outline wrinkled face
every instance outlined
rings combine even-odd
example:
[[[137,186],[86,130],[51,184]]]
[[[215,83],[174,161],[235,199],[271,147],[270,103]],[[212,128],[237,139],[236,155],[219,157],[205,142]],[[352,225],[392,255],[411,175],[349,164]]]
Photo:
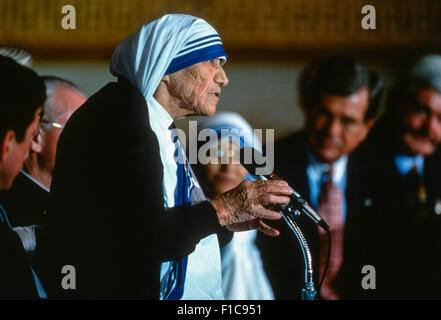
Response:
[[[45,121],[42,125],[43,129],[42,136],[42,148],[40,153],[41,163],[50,172],[54,170],[55,162],[56,148],[62,129],[74,111],[84,103],[87,99],[77,91],[64,87],[59,86],[54,92],[53,102],[56,107],[63,111],[56,119],[45,119]],[[55,123],[62,126],[54,126]]]
[[[196,64],[170,75],[170,91],[171,95],[179,100],[180,107],[186,110],[185,116],[204,115],[211,116],[215,114],[217,105],[221,92],[221,87],[228,85],[228,79],[221,65],[221,59],[215,59]]]
[[[404,118],[404,127],[403,140],[408,149],[415,154],[421,154],[425,156],[432,154],[435,150],[437,146],[441,141],[441,93],[435,90],[428,88],[420,88],[417,92],[414,102],[408,107],[409,111]]]
[[[0,190],[6,190],[10,188],[15,178],[23,167],[23,162],[27,157],[29,153],[32,140],[37,133],[38,126],[40,121],[40,117],[43,110],[43,108],[38,108],[35,113],[33,121],[26,130],[25,135],[23,141],[19,142],[14,137],[9,145],[9,148],[7,154],[1,156],[4,157],[4,164],[1,166],[5,169],[1,173]]]
[[[210,159],[208,164],[204,167],[208,181],[215,196],[223,193],[235,187],[241,183],[245,177],[247,173],[246,169],[239,163],[239,157],[240,149],[237,143],[225,140],[220,143],[218,157],[215,159]],[[217,164],[213,163],[217,161]],[[235,160],[233,164],[233,159]]]
[[[369,92],[367,88],[363,88],[349,96],[324,95],[319,106],[306,110],[306,126],[309,136],[309,144],[313,152],[324,162],[331,163],[337,160],[342,156],[351,152],[363,141],[372,125],[374,120],[365,121],[365,115],[368,107],[369,99]]]

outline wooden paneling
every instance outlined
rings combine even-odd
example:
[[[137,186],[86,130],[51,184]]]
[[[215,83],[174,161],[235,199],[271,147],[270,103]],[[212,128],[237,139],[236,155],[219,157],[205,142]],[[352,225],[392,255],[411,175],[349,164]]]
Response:
[[[219,31],[227,49],[234,51],[296,51],[329,50],[343,48],[362,50],[414,49],[441,48],[441,0],[375,0],[371,1],[349,0],[159,0],[0,0],[0,43],[24,47],[41,56],[55,56],[74,57],[79,54],[83,57],[109,56],[116,45],[143,23],[150,21],[166,13],[187,13],[203,17]],[[364,30],[361,26],[362,15],[361,8],[366,4],[375,5],[377,30]],[[61,26],[63,5],[73,5],[76,9],[76,30],[64,30]]]

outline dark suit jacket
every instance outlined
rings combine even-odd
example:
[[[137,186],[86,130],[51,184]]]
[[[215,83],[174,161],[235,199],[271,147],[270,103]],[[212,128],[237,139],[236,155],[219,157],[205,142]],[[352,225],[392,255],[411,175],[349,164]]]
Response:
[[[37,185],[24,175],[21,172],[15,179],[13,184],[9,190],[0,193],[0,202],[5,210],[12,227],[30,226],[35,225],[36,251],[26,252],[26,256],[20,238],[12,231],[15,235],[10,235],[10,241],[14,241],[18,238],[21,244],[14,244],[15,250],[24,251],[15,253],[16,257],[15,260],[17,265],[13,268],[22,273],[21,278],[21,285],[14,280],[12,292],[18,292],[23,291],[21,295],[15,294],[16,298],[35,298],[37,293],[32,275],[30,271],[30,266],[32,266],[37,275],[40,276],[41,265],[45,260],[40,258],[40,244],[44,239],[44,231],[47,206],[49,197],[49,193]],[[41,284],[45,287],[44,283]]]
[[[4,223],[0,223],[0,299],[34,299],[38,298],[36,289],[29,263],[25,255],[25,252],[21,241],[17,233],[12,230]]]
[[[0,193],[0,201],[7,213],[12,227],[28,226],[35,225],[36,247],[35,251],[29,252],[27,254],[31,264],[38,276],[39,270],[39,246],[42,240],[44,242],[44,230],[46,226],[47,208],[48,207],[49,193],[32,181],[21,172],[16,178],[11,188],[7,191]]]
[[[365,145],[364,155],[367,160],[369,175],[365,181],[366,195],[372,199],[372,209],[376,222],[369,227],[374,235],[371,251],[376,262],[378,289],[378,298],[393,299],[441,299],[441,273],[441,216],[436,213],[436,205],[441,206],[441,149],[424,159],[424,169],[423,180],[427,195],[427,201],[421,206],[415,200],[415,195],[409,192],[416,187],[399,173],[394,162],[394,157],[398,152],[402,153],[405,149],[396,134],[400,131],[393,124],[393,120],[386,117],[379,121],[372,131]],[[441,207],[437,210],[441,214]]]
[[[347,172],[347,184],[345,192],[347,209],[344,231],[344,263],[339,280],[339,291],[343,298],[354,299],[363,298],[365,294],[361,290],[361,270],[362,266],[369,263],[363,254],[365,250],[360,231],[365,218],[363,201],[360,191],[360,181],[362,172],[361,163],[355,152],[348,157]],[[264,265],[275,294],[276,299],[300,299],[305,280],[303,257],[298,243],[294,235],[282,219],[272,224],[282,232],[279,237],[272,238],[259,234],[257,242],[260,249]],[[275,165],[274,171],[287,182],[309,202],[309,188],[306,168],[308,164],[307,147],[307,132],[301,131],[276,142],[274,151]],[[319,284],[318,273],[318,237],[317,226],[306,217],[301,217],[297,221],[310,245],[313,256],[316,290]]]
[[[62,133],[58,144],[56,164],[51,189],[48,231],[50,257],[54,260],[45,275],[47,279],[53,279],[49,297],[76,298],[141,298],[156,299],[159,295],[160,262],[181,258],[191,253],[200,240],[210,234],[224,231],[219,225],[215,210],[208,201],[194,206],[187,205],[173,208],[164,213],[163,190],[163,168],[160,158],[158,141],[149,124],[149,115],[145,99],[139,91],[125,79],[120,78],[117,83],[110,83],[95,94],[71,116]],[[76,271],[76,290],[60,290],[62,277],[61,270],[64,265],[73,265]]]

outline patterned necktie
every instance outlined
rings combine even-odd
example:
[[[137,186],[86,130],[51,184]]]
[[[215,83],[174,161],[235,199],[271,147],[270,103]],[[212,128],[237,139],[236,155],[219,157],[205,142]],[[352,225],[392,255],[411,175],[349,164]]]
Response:
[[[325,172],[322,176],[321,191],[319,198],[319,205],[318,207],[319,213],[328,224],[330,228],[332,243],[331,255],[327,272],[320,293],[321,298],[329,300],[335,300],[340,299],[335,287],[335,281],[341,268],[343,260],[343,224],[342,203],[343,199],[341,190],[335,185],[332,179],[333,171],[331,165],[329,172]],[[319,237],[319,270],[320,280],[324,272],[328,251],[328,240],[327,233],[318,227]]]
[[[179,143],[178,138],[174,131],[175,127],[173,124],[169,128],[171,131],[172,140],[176,147],[174,157],[177,163],[177,186],[175,196],[175,206],[179,206],[191,202],[191,191],[194,186],[191,179],[188,161]],[[164,296],[168,300],[179,300],[183,295],[185,278],[188,259],[186,257],[172,262],[172,269],[169,273],[167,290]]]

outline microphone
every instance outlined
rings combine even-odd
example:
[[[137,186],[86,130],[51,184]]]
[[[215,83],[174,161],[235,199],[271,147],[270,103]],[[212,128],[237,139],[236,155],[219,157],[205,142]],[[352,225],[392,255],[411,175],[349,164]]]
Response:
[[[240,162],[247,171],[258,180],[283,180],[274,173],[269,171],[266,167],[266,163],[262,154],[257,150],[251,147],[244,147],[240,149]],[[285,214],[297,216],[303,214],[307,215],[308,217],[326,231],[328,231],[329,227],[319,214],[302,198],[300,194],[293,189],[293,193],[290,197],[291,200],[289,204],[281,205],[282,209]],[[259,163],[255,160],[260,159]]]

